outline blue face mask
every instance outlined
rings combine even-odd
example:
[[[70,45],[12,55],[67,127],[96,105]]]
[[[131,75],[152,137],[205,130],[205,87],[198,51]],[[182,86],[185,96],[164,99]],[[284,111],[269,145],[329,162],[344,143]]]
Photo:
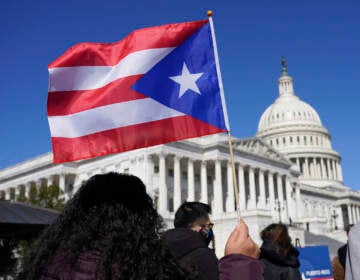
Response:
[[[204,227],[202,227],[200,231],[201,235],[205,238],[206,243],[208,246],[213,238],[214,234],[212,229],[207,229]]]

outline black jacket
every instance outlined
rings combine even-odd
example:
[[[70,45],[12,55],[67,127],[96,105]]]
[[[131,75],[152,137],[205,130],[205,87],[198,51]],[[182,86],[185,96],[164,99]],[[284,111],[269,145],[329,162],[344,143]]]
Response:
[[[171,229],[164,233],[163,240],[175,258],[182,267],[187,270],[194,270],[198,271],[199,279],[208,280],[215,280],[219,279],[218,260],[213,250],[208,247],[204,238],[197,232],[184,228],[177,228],[175,229]]]
[[[281,249],[277,251],[274,243],[270,240],[265,240],[262,245],[260,250],[261,250],[260,258],[264,265],[264,280],[301,280],[301,275],[298,269],[300,265],[298,258],[299,253],[297,249],[295,248],[292,249],[289,256],[285,256],[284,251]]]
[[[345,271],[346,265],[346,257],[348,244],[346,244],[342,246],[337,250],[338,254],[339,260]]]

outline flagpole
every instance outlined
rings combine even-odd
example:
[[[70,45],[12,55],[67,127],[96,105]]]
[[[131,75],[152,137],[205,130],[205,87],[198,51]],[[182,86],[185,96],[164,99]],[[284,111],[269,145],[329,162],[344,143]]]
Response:
[[[219,61],[216,41],[213,21],[212,18],[212,11],[208,10],[207,13],[209,20],[213,44],[214,44],[214,52],[216,68],[219,82],[220,93],[221,95],[222,105],[224,112],[226,127],[228,128],[227,135],[229,147],[229,151],[231,160],[232,169],[233,183],[233,187],[235,195],[235,201],[237,214],[239,219],[241,217],[239,201],[239,194],[236,175],[234,157],[232,143],[230,134],[230,130],[225,100],[223,87],[221,74],[220,69],[220,65]]]

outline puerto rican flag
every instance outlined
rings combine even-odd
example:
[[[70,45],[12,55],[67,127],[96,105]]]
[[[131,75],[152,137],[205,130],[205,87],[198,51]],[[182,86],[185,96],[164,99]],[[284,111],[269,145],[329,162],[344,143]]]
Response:
[[[164,25],[136,30],[120,41],[112,44],[92,43],[81,43],[73,46],[49,65],[49,87],[47,110],[53,149],[54,163],[67,162],[131,150],[199,136],[229,131],[224,95],[221,87],[219,70],[215,61],[214,39],[209,20]]]

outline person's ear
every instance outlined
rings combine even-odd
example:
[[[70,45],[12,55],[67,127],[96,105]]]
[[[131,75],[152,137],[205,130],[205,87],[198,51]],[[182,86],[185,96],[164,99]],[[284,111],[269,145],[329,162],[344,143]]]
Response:
[[[193,231],[200,232],[202,228],[201,226],[197,225],[196,225],[191,228]]]

